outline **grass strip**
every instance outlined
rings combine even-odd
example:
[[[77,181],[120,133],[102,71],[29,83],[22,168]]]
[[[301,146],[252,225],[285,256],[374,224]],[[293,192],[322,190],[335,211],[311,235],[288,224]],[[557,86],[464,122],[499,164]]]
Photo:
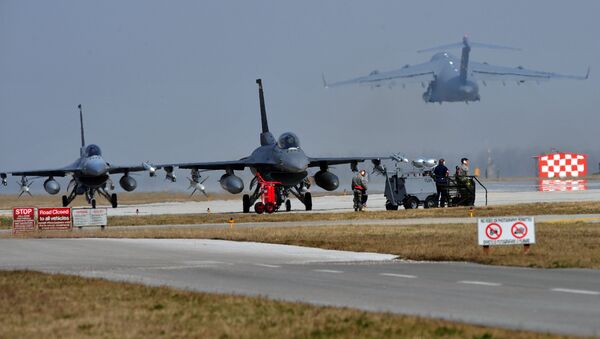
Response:
[[[560,338],[554,335],[470,325],[434,319],[362,311],[346,308],[316,306],[300,303],[274,301],[259,297],[249,297],[192,292],[163,287],[152,287],[136,284],[112,282],[104,280],[22,271],[0,272],[0,337],[13,338],[22,337],[55,338],[106,337],[118,338],[149,337],[189,338],[429,338]]]

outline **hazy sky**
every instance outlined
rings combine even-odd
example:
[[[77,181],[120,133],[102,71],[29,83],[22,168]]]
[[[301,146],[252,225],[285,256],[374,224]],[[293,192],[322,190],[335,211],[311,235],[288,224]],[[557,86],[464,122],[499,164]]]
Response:
[[[499,159],[495,162],[524,162],[533,152],[553,148],[590,153],[591,161],[597,161],[600,93],[599,76],[600,45],[598,41],[600,1],[176,1],[21,1],[0,0],[0,170],[35,169],[66,165],[78,156],[79,142],[77,104],[84,105],[87,141],[100,144],[108,161],[120,164],[135,164],[147,159],[155,162],[228,160],[245,156],[257,146],[260,125],[255,78],[263,77],[271,130],[277,135],[290,129],[297,133],[307,154],[315,156],[402,153],[412,156],[455,158],[463,155],[478,159],[488,147],[505,155],[518,154],[518,159]],[[557,81],[535,85],[498,84],[480,88],[482,102],[466,105],[462,103],[427,104],[422,101],[423,88],[419,85],[393,89],[357,87],[323,89],[321,72],[332,82],[366,74],[375,69],[384,71],[427,60],[431,55],[414,53],[419,49],[459,41],[465,33],[474,41],[522,47],[522,52],[472,49],[471,60],[571,74],[584,74],[589,64],[593,71],[588,81]]]

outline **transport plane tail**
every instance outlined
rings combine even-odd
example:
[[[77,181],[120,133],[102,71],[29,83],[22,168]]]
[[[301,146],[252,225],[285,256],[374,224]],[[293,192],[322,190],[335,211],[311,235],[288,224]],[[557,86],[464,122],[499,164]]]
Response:
[[[521,49],[512,47],[499,45],[475,42],[470,42],[467,36],[465,35],[462,40],[462,42],[454,43],[430,48],[417,51],[419,53],[431,52],[436,51],[444,51],[449,49],[458,48],[462,48],[461,57],[460,73],[459,78],[462,84],[465,84],[467,79],[469,59],[470,52],[472,47],[481,48],[494,49],[505,50],[520,51]]]

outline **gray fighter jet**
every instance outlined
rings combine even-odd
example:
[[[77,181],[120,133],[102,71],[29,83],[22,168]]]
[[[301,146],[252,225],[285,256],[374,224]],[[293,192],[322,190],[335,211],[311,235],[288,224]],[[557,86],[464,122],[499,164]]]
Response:
[[[60,193],[60,184],[53,178],[58,177],[73,176],[67,188],[68,195],[62,195],[62,204],[66,207],[74,200],[77,195],[85,195],[87,201],[94,209],[96,205],[95,193],[97,193],[104,197],[111,203],[112,207],[117,207],[117,197],[115,193],[110,194],[107,189],[115,188],[109,176],[111,174],[124,174],[119,181],[122,188],[129,192],[134,190],[137,186],[136,180],[128,174],[131,172],[148,171],[153,177],[157,168],[147,163],[143,163],[138,166],[113,166],[103,159],[100,147],[94,144],[85,145],[82,108],[79,104],[81,136],[80,158],[70,165],[61,168],[42,170],[7,172],[15,176],[21,176],[21,195],[25,192],[31,195],[29,191],[30,182],[26,177],[47,177],[43,185],[47,193],[54,195]],[[6,184],[7,173],[1,173],[2,184]]]
[[[373,71],[368,75],[345,81],[328,84],[323,75],[323,81],[326,88],[352,84],[367,85],[375,87],[387,86],[391,88],[397,85],[405,85],[411,83],[420,83],[423,88],[427,83],[427,89],[423,96],[424,101],[430,103],[480,101],[478,81],[487,86],[487,82],[499,81],[505,84],[513,81],[519,84],[529,81],[539,82],[554,79],[567,79],[584,80],[589,78],[589,67],[586,76],[563,75],[555,73],[538,71],[526,69],[521,66],[513,67],[496,66],[486,63],[480,63],[468,60],[472,47],[512,50],[519,50],[511,47],[472,42],[465,36],[461,42],[422,50],[418,53],[441,51],[433,55],[429,61],[421,64],[411,66],[406,64],[402,69],[385,72]],[[446,51],[448,49],[462,47],[461,58],[458,58]]]
[[[322,188],[329,191],[335,190],[339,185],[339,180],[337,176],[329,171],[329,166],[339,164],[350,164],[354,171],[360,161],[371,160],[375,166],[380,166],[380,157],[316,158],[308,157],[301,148],[299,138],[292,132],[283,133],[277,141],[269,130],[261,79],[255,82],[258,84],[262,130],[260,137],[261,146],[255,149],[250,156],[234,161],[186,163],[160,165],[169,168],[174,166],[184,169],[191,169],[193,182],[200,182],[199,170],[225,170],[219,181],[223,189],[234,194],[242,193],[244,186],[243,180],[233,173],[249,168],[255,176],[250,185],[250,189],[255,186],[254,193],[243,195],[243,212],[248,213],[252,205],[260,198],[262,199],[254,205],[256,213],[270,213],[278,209],[284,202],[287,212],[292,208],[288,197],[290,193],[297,197],[305,206],[306,210],[312,210],[312,200],[311,193],[307,190],[310,185],[307,171],[309,167],[320,167],[314,176],[315,183]],[[269,194],[269,186],[273,190]]]

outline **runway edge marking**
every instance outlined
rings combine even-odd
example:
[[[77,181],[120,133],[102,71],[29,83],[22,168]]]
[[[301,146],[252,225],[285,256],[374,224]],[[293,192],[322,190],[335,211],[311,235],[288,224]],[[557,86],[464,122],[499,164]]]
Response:
[[[492,282],[478,281],[474,281],[462,280],[464,281],[459,281],[456,283],[463,284],[477,285],[486,286],[500,286],[503,284],[499,283]]]
[[[380,273],[379,275],[384,276],[393,277],[404,278],[415,279],[418,277],[414,275],[401,274],[391,273]]]
[[[574,294],[591,295],[600,295],[600,292],[598,291],[582,290],[577,289],[561,288],[552,288],[551,291],[557,292],[570,293]]]

